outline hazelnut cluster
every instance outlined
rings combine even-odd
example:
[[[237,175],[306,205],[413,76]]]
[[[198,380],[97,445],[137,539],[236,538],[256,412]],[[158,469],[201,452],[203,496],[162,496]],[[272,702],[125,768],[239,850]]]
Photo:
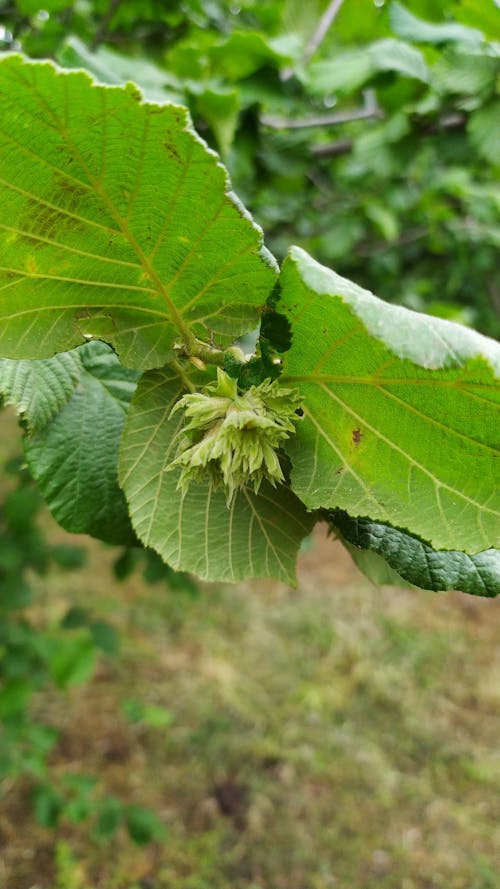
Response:
[[[301,401],[300,394],[296,390],[280,387],[278,380],[269,380],[243,391],[238,390],[237,381],[218,368],[216,381],[206,386],[204,390],[183,396],[175,405],[172,413],[183,409],[186,421],[179,434],[178,452],[170,468],[183,467],[178,485],[185,490],[191,481],[210,478],[215,487],[225,487],[228,505],[232,502],[237,490],[249,484],[257,493],[264,479],[275,486],[285,480],[277,451],[284,440],[294,433]]]

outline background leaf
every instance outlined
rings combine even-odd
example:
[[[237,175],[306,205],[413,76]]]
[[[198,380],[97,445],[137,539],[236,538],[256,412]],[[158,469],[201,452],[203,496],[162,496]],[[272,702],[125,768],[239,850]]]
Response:
[[[469,96],[484,92],[489,93],[493,91],[500,68],[500,58],[484,54],[459,52],[455,51],[443,53],[432,69],[433,86],[439,91]]]
[[[127,57],[105,46],[101,46],[95,51],[90,51],[80,39],[74,36],[69,36],[57,55],[57,61],[66,68],[85,69],[101,83],[113,85],[123,85],[131,81],[138,85],[145,100],[159,104],[170,103],[182,104],[182,88],[177,79],[145,57]]]
[[[189,571],[207,580],[234,580],[253,577],[273,577],[293,584],[295,577],[295,561],[301,540],[310,532],[314,518],[285,486],[276,489],[264,484],[258,495],[245,489],[237,494],[230,508],[226,504],[225,493],[221,490],[214,491],[208,483],[192,483],[186,494],[176,489],[180,470],[168,470],[178,448],[175,438],[182,421],[178,414],[170,418],[172,407],[185,390],[185,383],[172,369],[147,372],[142,378],[133,401],[123,439],[119,479],[127,497],[132,523],[142,543],[158,551],[167,563],[177,570]]]
[[[384,39],[362,49],[358,48],[338,52],[330,59],[311,63],[305,78],[312,91],[319,94],[339,92],[351,92],[360,87],[377,72],[396,72],[404,76],[426,82],[428,78],[427,66],[420,51],[410,45],[394,39]]]
[[[439,44],[448,42],[461,43],[480,43],[482,39],[481,31],[468,27],[456,22],[428,22],[415,15],[401,3],[392,1],[389,12],[391,27],[398,36],[419,43]]]
[[[481,108],[474,111],[470,118],[468,129],[469,136],[472,143],[482,158],[500,167],[500,156],[499,152],[500,140],[500,102],[497,98]]]
[[[364,515],[402,527],[430,542],[437,549],[456,549],[474,553],[500,544],[500,345],[461,326],[389,305],[313,261],[300,248],[293,248],[283,270],[279,311],[289,316],[293,333],[291,349],[284,355],[284,382],[299,386],[305,397],[305,419],[285,446],[293,465],[291,486],[308,507],[338,507],[353,515]]]
[[[256,326],[261,306],[274,282],[274,266],[269,254],[261,247],[261,232],[228,189],[227,174],[215,156],[193,132],[185,108],[144,104],[135,87],[98,87],[82,72],[58,72],[52,64],[28,63],[18,56],[6,56],[0,64],[1,129],[0,160],[3,197],[0,215],[0,353],[7,358],[41,358],[69,349],[93,336],[113,344],[125,365],[140,368],[160,365],[170,358],[180,323],[194,333],[221,344]]]

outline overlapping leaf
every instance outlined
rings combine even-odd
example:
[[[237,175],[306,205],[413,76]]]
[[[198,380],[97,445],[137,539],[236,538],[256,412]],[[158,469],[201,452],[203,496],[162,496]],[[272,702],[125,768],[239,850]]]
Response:
[[[113,344],[125,365],[144,368],[162,365],[171,355],[181,327],[222,344],[253,327],[274,279],[273,261],[262,247],[261,232],[228,189],[227,175],[215,156],[192,131],[186,110],[175,105],[146,105],[133,87],[96,86],[84,72],[59,72],[52,64],[29,63],[14,54],[0,61],[0,184],[3,192],[0,213],[0,355],[9,358],[43,358],[71,348],[94,336]]]
[[[180,470],[170,470],[169,466],[175,456],[177,444],[175,439],[181,420],[178,413],[170,418],[172,407],[185,389],[185,383],[172,369],[147,372],[142,378],[133,401],[123,438],[120,480],[128,500],[131,519],[137,535],[145,545],[154,548],[170,566],[178,570],[187,570],[207,580],[234,580],[253,577],[272,577],[294,583],[295,561],[300,542],[309,532],[314,521],[297,498],[284,486],[276,489],[264,484],[258,495],[246,489],[238,493],[228,509],[223,490],[213,490],[209,483],[191,484],[187,493],[177,489]]]
[[[120,439],[128,407],[136,385],[137,373],[121,366],[111,348],[103,343],[93,342],[71,352],[40,361],[0,361],[0,391],[22,414],[31,433],[25,440],[25,452],[30,469],[49,507],[61,525],[71,532],[88,533],[109,542],[124,544],[136,540],[130,525],[125,498],[118,485],[118,459]]]
[[[422,315],[386,303],[314,262],[300,248],[293,248],[283,270],[280,309],[290,320],[293,332],[292,346],[285,356],[283,381],[297,385],[305,395],[305,418],[286,447],[292,461],[292,487],[309,508],[328,507],[345,509],[352,516],[360,515],[408,529],[437,548],[474,552],[500,547],[500,345],[461,326]]]
[[[30,432],[41,431],[71,399],[80,381],[82,368],[80,353],[75,350],[70,352],[60,354],[57,358],[37,361],[0,359],[0,394],[5,404],[14,405]]]
[[[388,572],[381,582],[408,582],[416,586],[433,591],[459,590],[470,594],[493,597],[500,594],[500,550],[493,548],[469,557],[465,552],[443,550],[438,552],[421,540],[398,529],[363,518],[359,519],[352,518],[345,513],[338,512],[331,515],[331,521],[347,543],[352,545],[350,549],[355,559],[358,554],[361,560],[367,552],[378,555],[398,575],[393,579]],[[362,561],[359,567],[365,568]]]

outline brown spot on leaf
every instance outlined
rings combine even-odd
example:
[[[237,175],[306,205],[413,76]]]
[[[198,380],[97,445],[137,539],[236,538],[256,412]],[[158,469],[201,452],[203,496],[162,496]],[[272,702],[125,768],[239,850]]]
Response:
[[[175,144],[170,142],[164,142],[164,146],[167,152],[172,159],[180,163],[182,159],[177,148]]]
[[[352,435],[352,440],[354,445],[358,446],[360,443],[363,436],[360,429],[358,428],[357,428],[353,430]]]

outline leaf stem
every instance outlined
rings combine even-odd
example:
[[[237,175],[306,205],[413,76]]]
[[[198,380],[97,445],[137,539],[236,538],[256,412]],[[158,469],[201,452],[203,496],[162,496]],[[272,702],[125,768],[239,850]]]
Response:
[[[183,343],[175,347],[179,358],[197,358],[206,364],[210,364],[223,367],[225,359],[225,351],[210,346],[197,339],[189,330],[179,329],[182,336]]]

